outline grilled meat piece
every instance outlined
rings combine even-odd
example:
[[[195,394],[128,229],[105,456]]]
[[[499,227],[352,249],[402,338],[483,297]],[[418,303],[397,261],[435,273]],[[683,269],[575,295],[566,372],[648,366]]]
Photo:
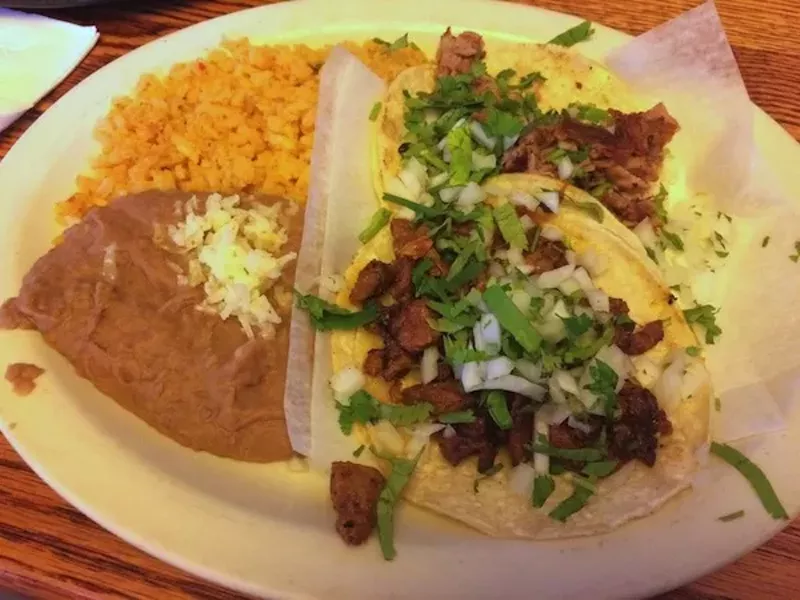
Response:
[[[378,499],[385,482],[383,475],[375,468],[350,462],[337,462],[332,465],[330,484],[330,494],[334,510],[337,514],[336,529],[347,545],[359,545],[367,540],[376,524]]]
[[[621,461],[625,461],[637,459],[651,467],[655,464],[659,434],[668,435],[671,431],[671,425],[664,411],[659,408],[657,401],[652,393],[631,380],[627,380],[618,394],[619,407],[621,411],[620,417],[608,426],[609,448],[611,455]]]
[[[434,408],[433,413],[437,415],[462,410],[471,402],[469,395],[465,392],[457,380],[449,380],[411,386],[403,391],[403,403],[409,405],[417,404],[425,402],[432,404]]]
[[[528,252],[524,253],[524,259],[527,265],[533,267],[532,274],[540,274],[567,265],[566,252],[566,247],[559,241],[552,241],[544,239],[540,239],[533,252]]]
[[[467,31],[455,36],[451,32],[449,27],[441,37],[436,59],[438,77],[469,73],[474,62],[481,60],[485,57],[484,43],[482,37],[475,32]]]
[[[390,319],[388,325],[389,334],[399,343],[403,350],[412,354],[417,354],[429,346],[436,344],[441,337],[441,333],[433,329],[429,323],[434,315],[424,299],[416,299],[399,307],[396,312]]]
[[[646,324],[637,329],[633,323],[623,324],[619,324],[615,326],[614,342],[626,355],[640,355],[648,351],[662,341],[664,336],[664,329],[662,321],[658,320]]]
[[[358,305],[362,304],[368,300],[381,296],[387,290],[394,280],[394,270],[390,264],[382,262],[378,260],[372,260],[360,271],[349,297],[351,302]]]

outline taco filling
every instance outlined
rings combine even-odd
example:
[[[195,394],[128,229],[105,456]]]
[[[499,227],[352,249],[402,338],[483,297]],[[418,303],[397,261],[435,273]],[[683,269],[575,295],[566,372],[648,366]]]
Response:
[[[402,103],[402,127],[399,107],[385,113],[384,128],[404,163],[415,157],[434,191],[467,205],[472,200],[474,187],[490,176],[500,173],[534,173],[558,178],[592,194],[629,228],[649,218],[655,228],[662,224],[664,193],[657,185],[667,145],[680,128],[662,103],[642,112],[625,112],[572,101],[568,106],[543,110],[539,105],[540,90],[548,81],[538,70],[523,74],[507,67],[490,76],[482,36],[470,31],[454,36],[448,28],[440,40],[435,67],[415,67],[399,77],[389,102]],[[425,203],[425,181],[412,181],[421,169],[405,169],[385,187],[387,192]]]

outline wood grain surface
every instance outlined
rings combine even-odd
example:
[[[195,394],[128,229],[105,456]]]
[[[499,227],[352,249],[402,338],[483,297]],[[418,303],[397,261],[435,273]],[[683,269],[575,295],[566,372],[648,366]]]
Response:
[[[33,474],[5,440],[0,438],[0,500],[0,588],[18,591],[35,598],[52,599],[79,598],[232,599],[243,597],[199,580],[142,553],[101,528],[66,503]],[[799,0],[717,0],[717,5],[752,98],[796,138],[800,139],[800,4]],[[0,137],[0,159],[27,127],[62,95],[94,71],[127,52],[158,37],[207,19],[264,3],[257,0],[151,0],[109,4],[104,7],[67,9],[46,14],[79,24],[96,25],[101,35],[99,44],[69,78]],[[686,587],[661,596],[669,600],[800,598],[800,519],[762,547],[733,564]],[[697,4],[699,0],[515,0],[577,15],[636,35]]]

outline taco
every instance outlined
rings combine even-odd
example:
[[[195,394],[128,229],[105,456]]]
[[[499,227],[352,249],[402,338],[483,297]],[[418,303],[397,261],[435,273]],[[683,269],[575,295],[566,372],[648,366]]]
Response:
[[[664,106],[634,93],[603,66],[566,48],[551,44],[509,44],[493,46],[487,53],[482,37],[473,31],[454,35],[448,29],[441,38],[435,63],[410,68],[399,75],[389,87],[378,118],[375,138],[376,190],[424,203],[427,199],[416,175],[423,170],[431,182],[448,196],[470,198],[470,182],[479,184],[498,173],[528,172],[557,178],[592,194],[631,230],[644,221],[646,229],[658,229],[664,222],[663,203],[667,194],[658,183],[669,143],[680,127]],[[640,247],[632,235],[627,239]]]
[[[342,429],[365,454],[377,457],[377,469],[347,461],[333,464],[331,487],[340,532],[351,544],[363,541],[375,525],[375,505],[381,534],[380,512],[403,495],[408,501],[454,519],[492,536],[543,539],[598,534],[652,512],[690,485],[708,436],[710,383],[692,331],[654,267],[617,235],[621,227],[603,205],[587,193],[546,176],[516,174],[492,178],[481,190],[479,200],[468,213],[438,200],[431,206],[416,205],[413,220],[395,216],[355,256],[330,314],[361,319],[362,326],[331,332],[333,380]]]

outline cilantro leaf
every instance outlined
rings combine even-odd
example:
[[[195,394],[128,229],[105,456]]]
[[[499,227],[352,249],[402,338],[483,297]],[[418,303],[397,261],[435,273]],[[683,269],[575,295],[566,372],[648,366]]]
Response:
[[[593,326],[594,322],[590,316],[584,313],[578,316],[566,317],[561,319],[564,324],[567,335],[570,339],[576,339],[588,331]]]
[[[493,212],[494,219],[505,241],[513,248],[524,249],[527,245],[527,239],[525,231],[513,205],[508,202],[495,208]]]
[[[549,475],[537,475],[534,480],[532,492],[532,503],[534,507],[541,508],[553,492],[555,488],[555,480]]]
[[[668,216],[664,204],[667,198],[667,191],[664,185],[660,183],[659,191],[653,198],[656,214],[660,221],[665,225],[668,221]]]
[[[591,21],[584,21],[583,22],[565,31],[551,39],[548,43],[559,45],[566,47],[570,47],[580,42],[590,39],[594,32]]]
[[[396,555],[394,543],[394,509],[401,496],[403,490],[410,479],[422,453],[422,449],[413,460],[398,458],[383,458],[391,464],[391,471],[379,496],[377,510],[377,526],[379,543],[385,560],[393,560]]]
[[[359,241],[364,245],[377,235],[389,222],[391,218],[391,211],[382,207],[374,213],[365,229],[359,234]]]
[[[486,404],[488,408],[490,416],[500,429],[505,430],[511,429],[513,424],[511,415],[509,411],[505,394],[501,391],[493,390],[488,393],[486,400]]]
[[[661,231],[662,236],[675,250],[680,251],[684,251],[684,244],[681,238],[676,234],[670,232],[665,229]]]
[[[571,496],[568,497],[555,507],[548,515],[556,521],[565,522],[571,516],[583,508],[594,493],[586,487],[576,485]]]
[[[696,324],[704,328],[706,332],[704,341],[708,344],[714,344],[716,340],[723,332],[716,323],[716,315],[720,310],[711,305],[698,305],[694,307],[683,311],[685,318],[689,324]]]
[[[607,109],[602,109],[591,103],[587,104],[571,103],[568,107],[576,109],[576,115],[578,120],[589,122],[595,124],[603,124],[609,122],[611,119],[610,114]]]
[[[594,365],[589,366],[589,370],[592,381],[585,388],[597,395],[604,403],[606,417],[611,420],[613,413],[617,405],[617,400],[616,387],[619,379],[618,375],[609,365],[602,361],[597,360]]]
[[[349,398],[348,404],[336,403],[339,411],[339,424],[342,431],[345,435],[351,435],[354,423],[364,424],[384,420],[396,426],[408,426],[427,421],[433,410],[433,406],[428,403],[420,403],[408,406],[383,403],[364,390],[360,390]]]
[[[378,309],[376,304],[372,303],[366,305],[362,311],[351,311],[334,305],[312,294],[304,295],[295,290],[296,306],[308,312],[313,327],[320,331],[357,329],[376,320],[378,316]]]
[[[712,442],[710,448],[710,452],[723,460],[740,472],[748,481],[758,496],[767,512],[775,519],[788,519],[789,517],[768,479],[764,473],[758,466],[737,450],[729,445]]]
[[[376,121],[377,118],[380,113],[381,108],[383,104],[379,101],[373,105],[369,115],[369,120],[372,122]]]
[[[449,182],[450,185],[455,186],[466,185],[470,180],[470,174],[472,167],[472,160],[473,142],[467,127],[460,127],[452,130],[447,134],[446,143],[451,156],[450,167],[451,176]]]
[[[770,240],[770,236],[765,236],[762,241],[761,246],[762,248],[766,247],[769,243]]]
[[[794,245],[795,253],[789,256],[789,257],[791,261],[797,263],[800,258],[800,241],[796,241]]]
[[[438,415],[437,420],[441,423],[449,424],[468,423],[474,422],[476,418],[472,410],[468,410],[445,413]]]

